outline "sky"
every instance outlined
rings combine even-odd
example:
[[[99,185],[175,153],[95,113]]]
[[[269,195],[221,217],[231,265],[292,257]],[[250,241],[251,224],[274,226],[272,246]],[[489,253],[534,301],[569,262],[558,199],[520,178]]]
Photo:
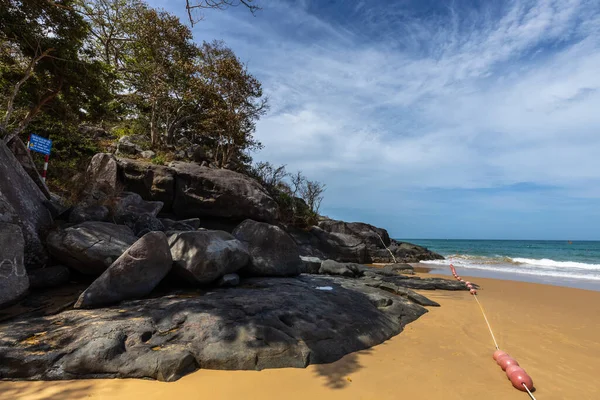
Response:
[[[249,71],[261,81],[272,108],[257,124],[256,136],[265,147],[253,159],[283,164],[327,185],[320,213],[335,219],[366,222],[386,228],[394,238],[531,239],[600,240],[600,3],[596,0],[364,0],[254,0],[263,8],[254,16],[241,6],[223,11],[207,11],[193,30],[197,42],[223,39],[248,66]],[[150,0],[150,4],[186,18],[184,1]]]

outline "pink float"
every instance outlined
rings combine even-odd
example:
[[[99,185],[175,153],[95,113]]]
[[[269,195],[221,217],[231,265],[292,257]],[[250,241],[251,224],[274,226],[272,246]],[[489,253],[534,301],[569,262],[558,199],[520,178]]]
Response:
[[[521,391],[526,391],[525,385],[529,391],[533,391],[533,383],[531,377],[521,368],[512,371],[508,377],[515,388]]]
[[[501,350],[496,350],[493,354],[493,358],[496,362],[500,356],[508,355],[507,353]]]
[[[497,361],[498,364],[502,369],[504,371],[510,366],[514,365],[518,366],[519,365],[517,361],[508,355],[500,357],[499,357]]]

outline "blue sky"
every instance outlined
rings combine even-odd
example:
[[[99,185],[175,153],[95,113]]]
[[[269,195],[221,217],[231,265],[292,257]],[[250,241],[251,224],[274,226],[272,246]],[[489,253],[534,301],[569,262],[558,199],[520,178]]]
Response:
[[[600,239],[600,3],[596,0],[527,0],[515,1],[369,0],[256,0],[264,8],[254,17],[242,7],[221,11],[205,11],[203,20],[193,28],[196,41],[223,39],[261,80],[272,109],[259,123],[256,136],[266,146],[254,158],[282,165],[328,184],[321,212],[329,217],[351,221],[363,221],[387,228],[395,238],[555,239]],[[152,0],[148,3],[185,17],[184,1]]]

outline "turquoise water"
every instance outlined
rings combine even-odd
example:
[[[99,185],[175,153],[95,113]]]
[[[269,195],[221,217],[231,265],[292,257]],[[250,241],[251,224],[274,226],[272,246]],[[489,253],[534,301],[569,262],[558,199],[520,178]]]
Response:
[[[600,241],[533,241],[499,240],[442,240],[402,239],[425,247],[444,256],[445,260],[423,262],[436,269],[436,272],[449,273],[448,265],[452,262],[459,272],[465,275],[502,278],[569,286],[596,290],[600,290]]]

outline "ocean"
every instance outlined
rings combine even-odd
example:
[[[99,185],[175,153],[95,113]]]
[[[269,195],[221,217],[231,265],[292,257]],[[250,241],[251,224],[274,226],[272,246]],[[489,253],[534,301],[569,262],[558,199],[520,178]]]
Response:
[[[452,262],[460,275],[516,280],[580,288],[600,291],[600,241],[543,241],[495,240],[447,240],[397,239],[423,246],[444,256],[446,260],[424,261],[427,266],[433,268],[435,273],[450,274],[448,266]]]

